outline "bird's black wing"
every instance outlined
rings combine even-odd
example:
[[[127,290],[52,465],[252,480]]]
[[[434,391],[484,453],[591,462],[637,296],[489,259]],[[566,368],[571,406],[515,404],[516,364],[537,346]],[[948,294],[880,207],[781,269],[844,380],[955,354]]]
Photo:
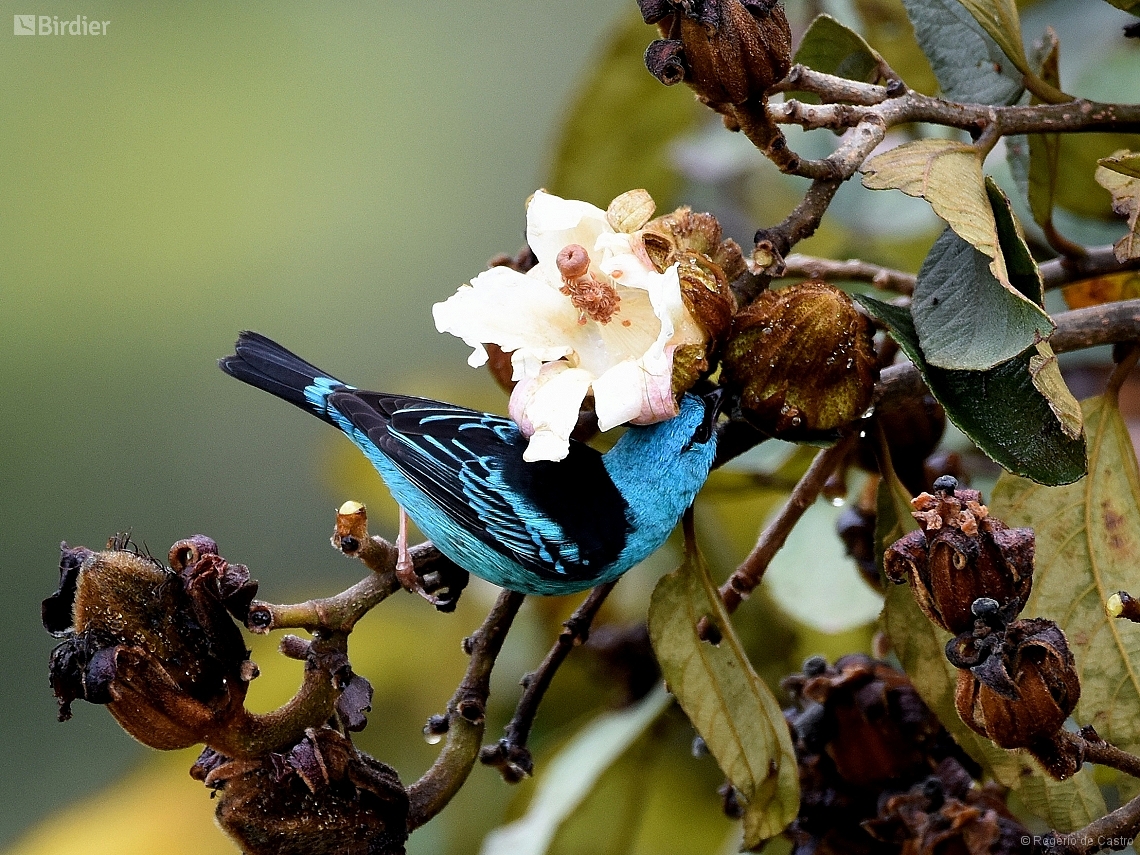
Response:
[[[598,451],[574,441],[565,460],[525,462],[522,456],[527,443],[512,420],[426,399],[352,390],[334,392],[328,401],[453,523],[474,534],[484,543],[545,579],[565,581],[591,578],[610,565],[624,547],[630,526],[627,516],[628,505],[607,474]]]

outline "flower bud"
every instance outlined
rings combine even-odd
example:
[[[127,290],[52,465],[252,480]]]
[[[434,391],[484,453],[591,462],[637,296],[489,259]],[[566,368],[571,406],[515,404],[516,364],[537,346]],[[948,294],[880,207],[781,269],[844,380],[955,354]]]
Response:
[[[1055,778],[1062,779],[1076,772],[1082,763],[1069,741],[1059,738],[1058,733],[1080,698],[1080,684],[1074,660],[1063,632],[1054,622],[1043,619],[1014,620],[1006,627],[985,627],[981,619],[972,634],[962,633],[947,646],[947,656],[959,669],[955,701],[958,713],[969,727],[1004,748],[1027,748]]]
[[[742,413],[757,429],[779,438],[798,439],[826,433],[853,421],[870,406],[877,369],[870,324],[845,293],[821,281],[809,281],[761,294],[756,301],[735,316],[723,357],[724,385],[739,391]]]
[[[216,813],[217,822],[249,855],[321,855],[325,854],[402,855],[407,834],[408,797],[394,769],[357,750],[348,739],[333,729],[309,729],[298,743],[282,752],[247,761],[234,761],[207,748],[191,770],[191,776],[220,792]]]
[[[990,517],[978,491],[957,488],[957,479],[945,476],[935,481],[935,494],[923,493],[911,501],[921,530],[910,533],[889,547],[884,557],[884,570],[890,581],[900,584],[909,579],[919,606],[932,622],[955,634],[971,630],[976,618],[972,608],[978,598],[991,598],[1004,608],[1010,603],[1014,615],[1024,606],[1031,590],[1035,541],[1032,528],[1011,529],[998,519]]]
[[[172,570],[134,550],[126,539],[113,539],[104,552],[61,546],[60,589],[42,604],[45,629],[65,639],[50,655],[50,681],[60,705],[60,721],[71,718],[70,702],[78,698],[105,705],[125,730],[144,744],[160,749],[182,748],[200,741],[222,712],[241,708],[249,679],[256,675],[241,633],[231,617],[246,614],[257,587],[243,565],[231,565],[219,556],[213,541],[201,535],[179,542],[171,549]]]
[[[650,219],[657,205],[645,189],[636,189],[625,192],[613,199],[606,211],[606,218],[611,227],[617,232],[628,233],[633,233],[642,228]]]
[[[791,66],[791,40],[790,29],[782,7],[773,0],[637,0],[645,22],[658,25],[663,38],[650,44],[645,55],[646,68],[667,86],[683,81],[692,88],[700,100],[719,112],[726,112],[732,106],[763,99],[767,91],[787,74]]]

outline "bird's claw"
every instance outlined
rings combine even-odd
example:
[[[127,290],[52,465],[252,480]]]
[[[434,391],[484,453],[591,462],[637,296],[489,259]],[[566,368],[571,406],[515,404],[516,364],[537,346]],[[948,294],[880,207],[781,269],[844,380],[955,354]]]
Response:
[[[421,580],[415,569],[415,565],[408,548],[407,537],[407,517],[402,507],[399,510],[399,530],[396,545],[398,554],[395,570],[397,578],[403,588],[422,597],[437,608],[448,603],[448,599],[436,597],[425,589]]]

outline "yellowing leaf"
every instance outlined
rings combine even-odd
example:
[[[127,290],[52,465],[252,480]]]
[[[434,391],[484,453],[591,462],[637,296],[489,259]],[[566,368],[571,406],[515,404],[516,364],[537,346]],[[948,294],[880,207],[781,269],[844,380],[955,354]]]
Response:
[[[1128,232],[1114,246],[1114,254],[1121,263],[1140,256],[1140,241],[1137,237],[1140,215],[1140,179],[1132,175],[1140,166],[1140,156],[1126,150],[1119,150],[1110,157],[1100,159],[1095,175],[1096,181],[1111,193],[1115,212],[1127,218]]]
[[[1037,353],[1029,358],[1029,371],[1034,387],[1044,396],[1066,435],[1074,439],[1079,438],[1083,429],[1083,419],[1080,405],[1068,388],[1061,374],[1055,354],[1047,342],[1041,341],[1035,345]]]
[[[937,214],[964,240],[991,259],[990,269],[999,282],[1008,285],[1008,276],[1000,249],[996,222],[985,187],[980,161],[976,149],[965,143],[943,139],[924,139],[906,143],[869,160],[863,167],[863,185],[872,190],[898,189],[908,195],[926,199]]]
[[[756,674],[745,655],[690,531],[686,531],[686,557],[680,568],[659,580],[651,600],[648,619],[651,642],[669,687],[723,771],[740,794],[745,805],[744,824],[744,849],[751,849],[782,831],[797,815],[799,804],[798,769],[788,729],[779,704]],[[721,636],[717,645],[700,638],[696,627],[704,617]]]
[[[1133,271],[1122,272],[1080,281],[1064,287],[1062,293],[1068,307],[1072,309],[1081,308],[1140,297],[1140,273]]]
[[[1140,473],[1127,428],[1113,397],[1098,397],[1083,402],[1090,474],[1080,482],[1050,489],[1009,475],[1000,477],[990,506],[991,514],[1014,526],[1032,526],[1036,532],[1036,567],[1032,594],[1023,615],[1054,619],[1067,634],[1081,680],[1081,699],[1073,715],[1081,725],[1092,724],[1103,738],[1132,753],[1140,749],[1140,625],[1108,618],[1103,603],[1115,591],[1137,587],[1137,560],[1140,555]]]
[[[1021,72],[1030,73],[1029,65],[1022,42],[1018,12],[1014,0],[959,0],[962,4],[1002,49],[1006,55]]]
[[[1106,158],[1101,159],[1097,162],[1103,166],[1122,175],[1134,178],[1140,178],[1140,155],[1126,150],[1121,150]]]

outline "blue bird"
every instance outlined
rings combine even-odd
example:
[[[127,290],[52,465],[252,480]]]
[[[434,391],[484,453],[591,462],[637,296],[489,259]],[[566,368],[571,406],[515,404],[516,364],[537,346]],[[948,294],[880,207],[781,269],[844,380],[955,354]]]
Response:
[[[702,397],[684,394],[678,417],[649,426],[631,427],[605,455],[582,443],[571,440],[569,456],[560,461],[523,461],[527,440],[511,419],[422,398],[359,390],[331,377],[270,339],[254,332],[241,332],[233,354],[218,361],[223,372],[277,396],[338,427],[371,460],[401,508],[444,555],[469,572],[509,590],[536,595],[567,595],[614,580],[660,547],[706,480],[715,456],[719,390]],[[402,512],[398,571],[405,585],[419,591],[407,552]]]

